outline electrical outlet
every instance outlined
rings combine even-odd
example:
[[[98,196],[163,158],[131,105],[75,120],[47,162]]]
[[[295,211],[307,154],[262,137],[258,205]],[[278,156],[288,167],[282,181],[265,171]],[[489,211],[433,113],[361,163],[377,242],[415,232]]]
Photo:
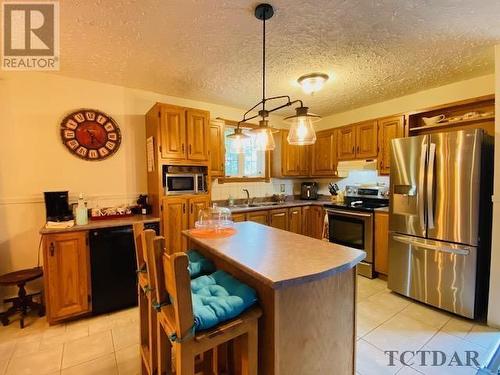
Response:
[[[280,192],[283,193],[285,192],[285,184],[280,184]]]

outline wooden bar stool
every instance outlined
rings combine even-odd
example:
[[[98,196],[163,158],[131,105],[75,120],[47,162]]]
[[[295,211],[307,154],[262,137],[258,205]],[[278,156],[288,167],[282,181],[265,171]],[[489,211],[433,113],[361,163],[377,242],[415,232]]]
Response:
[[[27,314],[28,310],[34,310],[38,311],[38,315],[41,317],[45,315],[45,308],[43,303],[38,303],[33,301],[33,297],[41,294],[41,292],[29,294],[26,293],[25,286],[27,282],[37,279],[43,276],[43,271],[42,267],[37,267],[33,268],[13,272],[0,276],[0,285],[8,286],[15,285],[19,288],[18,296],[16,297],[5,299],[4,302],[14,304],[8,310],[0,314],[0,319],[3,325],[5,326],[9,324],[9,317],[20,312],[21,316],[20,323],[20,328],[24,328],[24,319]]]
[[[224,322],[213,328],[199,332],[194,332],[194,319],[191,289],[191,282],[188,269],[188,256],[184,253],[177,253],[170,255],[165,252],[165,241],[163,237],[155,237],[154,231],[146,230],[143,235],[146,247],[145,258],[148,265],[148,270],[154,286],[154,304],[157,310],[158,370],[158,374],[172,374],[172,357],[170,348],[173,347],[175,373],[179,375],[193,375],[195,371],[195,360],[197,356],[202,355],[204,359],[200,370],[205,374],[218,374],[218,369],[215,352],[218,346],[232,341],[236,347],[235,351],[239,357],[237,367],[241,369],[241,373],[247,375],[256,375],[258,367],[258,319],[262,314],[261,308],[255,307],[251,308],[236,318]]]
[[[142,235],[144,231],[144,227],[143,223],[135,223],[133,226],[134,239],[136,252],[138,288],[138,303],[140,318],[140,343],[141,365],[141,374],[146,375],[151,375],[156,374],[158,361],[157,358],[157,339],[156,335],[157,331],[157,321],[156,317],[157,313],[152,304],[151,283],[144,256],[145,242],[145,237]]]

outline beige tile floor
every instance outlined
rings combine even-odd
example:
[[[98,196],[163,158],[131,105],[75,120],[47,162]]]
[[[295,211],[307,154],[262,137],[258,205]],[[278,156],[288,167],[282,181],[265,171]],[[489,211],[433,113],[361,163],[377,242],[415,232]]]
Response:
[[[484,326],[419,304],[390,292],[382,280],[370,280],[358,277],[358,318],[357,373],[363,375],[396,374],[400,375],[439,374],[475,374],[474,368],[429,368],[416,365],[411,367],[403,366],[398,360],[394,361],[395,366],[388,366],[388,359],[383,350],[440,350],[446,353],[453,351],[476,350],[484,360],[500,337],[500,332]],[[57,374],[66,375],[126,375],[139,374],[138,311],[134,308],[103,316],[79,320],[75,322],[49,327],[44,319],[30,318],[28,327],[21,331],[16,324],[0,328],[0,375],[53,375]]]

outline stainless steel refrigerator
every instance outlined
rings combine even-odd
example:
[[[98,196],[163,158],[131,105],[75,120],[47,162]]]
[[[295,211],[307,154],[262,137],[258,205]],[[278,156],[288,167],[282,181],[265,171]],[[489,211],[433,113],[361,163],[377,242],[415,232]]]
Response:
[[[491,236],[491,202],[493,169],[492,164],[492,140],[480,129],[460,131],[431,134],[406,138],[394,139],[391,146],[389,264],[388,286],[391,290],[417,300],[469,318],[476,318],[484,314],[488,291],[489,260]]]

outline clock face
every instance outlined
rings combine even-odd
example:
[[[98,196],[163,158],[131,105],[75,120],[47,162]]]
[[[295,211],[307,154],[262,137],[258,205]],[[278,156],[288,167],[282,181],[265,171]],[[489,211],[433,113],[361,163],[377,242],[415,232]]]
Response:
[[[121,135],[119,127],[111,117],[102,112],[91,109],[84,109],[74,112],[65,117],[61,124],[61,137],[64,144],[74,155],[86,160],[102,160],[114,154],[119,148],[121,141]]]

